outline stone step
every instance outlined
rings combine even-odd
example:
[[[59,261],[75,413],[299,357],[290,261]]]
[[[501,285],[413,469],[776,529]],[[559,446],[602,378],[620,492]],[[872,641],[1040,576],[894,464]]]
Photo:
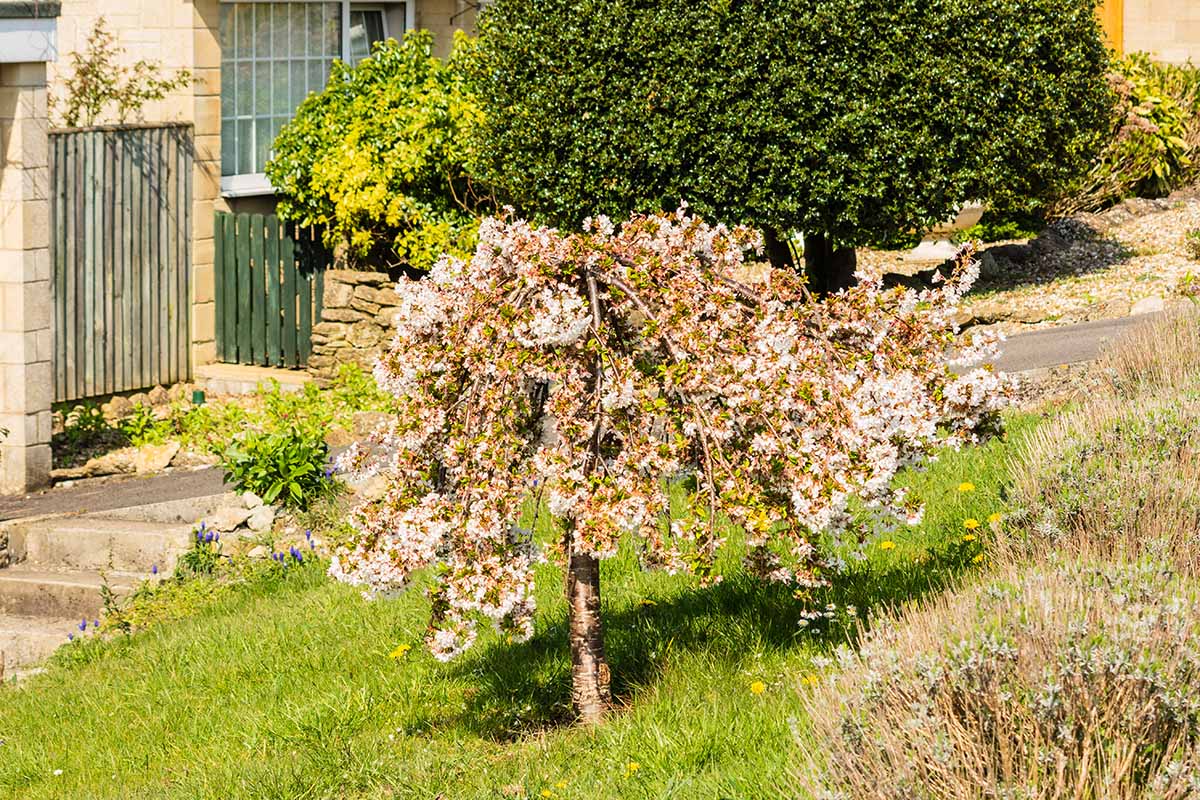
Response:
[[[0,614],[7,615],[54,618],[96,618],[103,606],[101,591],[104,580],[98,571],[49,571],[27,564],[20,564],[0,570]],[[125,573],[109,573],[107,583],[118,599],[128,595],[145,576]]]
[[[10,551],[13,561],[55,569],[82,570],[102,570],[142,573],[157,567],[160,572],[170,572],[180,554],[190,546],[193,534],[191,524],[165,524],[160,522],[86,517],[58,517],[12,523],[8,526]]]
[[[79,619],[31,617],[0,615],[0,681],[17,677],[47,657],[58,647],[67,643],[70,635],[79,636]]]

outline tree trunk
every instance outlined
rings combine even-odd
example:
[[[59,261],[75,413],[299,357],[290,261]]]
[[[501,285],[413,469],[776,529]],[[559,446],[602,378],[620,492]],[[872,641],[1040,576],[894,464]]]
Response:
[[[588,724],[598,724],[611,703],[610,671],[605,658],[600,603],[600,567],[598,559],[586,554],[571,552],[568,559],[567,596],[569,607],[569,636],[572,664],[572,704],[581,722]]]
[[[797,269],[791,249],[783,236],[774,229],[763,229],[764,245],[768,259],[774,269]]]
[[[856,253],[853,247],[837,247],[823,234],[804,234],[804,260],[809,289],[819,295],[832,294],[855,285]]]

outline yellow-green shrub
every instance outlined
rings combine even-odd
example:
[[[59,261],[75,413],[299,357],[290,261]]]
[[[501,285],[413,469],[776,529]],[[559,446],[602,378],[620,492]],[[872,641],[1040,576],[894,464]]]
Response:
[[[420,269],[430,266],[443,252],[466,253],[473,248],[480,202],[467,172],[466,130],[480,115],[458,67],[458,53],[466,41],[458,40],[455,53],[446,62],[429,54],[433,39],[427,31],[412,31],[400,42],[391,40],[376,46],[372,56],[354,67],[336,61],[327,89],[306,99],[293,120],[279,133],[266,173],[280,194],[279,215],[301,224],[319,226],[330,248],[342,247],[352,263],[366,259]]]

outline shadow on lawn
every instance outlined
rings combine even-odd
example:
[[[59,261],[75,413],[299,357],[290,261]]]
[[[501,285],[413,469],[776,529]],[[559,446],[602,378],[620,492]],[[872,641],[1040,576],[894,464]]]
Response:
[[[613,691],[618,705],[628,703],[663,672],[675,657],[687,653],[737,660],[752,652],[785,651],[800,647],[828,652],[838,645],[857,641],[859,621],[904,602],[925,597],[951,587],[968,568],[979,551],[977,544],[956,543],[927,554],[923,560],[897,563],[881,571],[865,562],[834,580],[833,585],[817,592],[806,602],[797,601],[788,587],[761,583],[739,572],[711,589],[692,588],[668,597],[652,597],[618,606],[604,605],[606,650],[613,673]],[[478,689],[469,693],[464,714],[454,721],[491,740],[510,740],[570,722],[570,665],[565,614],[560,614],[547,625],[543,623],[529,641],[518,644],[494,643],[457,667]],[[825,608],[827,604],[858,609],[857,620],[839,611],[834,617],[801,627],[802,611]],[[432,719],[420,727],[438,725]]]

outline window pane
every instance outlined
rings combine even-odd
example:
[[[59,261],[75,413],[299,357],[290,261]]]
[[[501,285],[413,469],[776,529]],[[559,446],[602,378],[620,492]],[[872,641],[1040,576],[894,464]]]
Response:
[[[269,6],[261,3],[251,3],[255,10],[255,30],[254,34],[255,46],[255,57],[260,58],[268,58],[272,56],[271,35],[271,15]]]
[[[308,87],[310,92],[320,92],[324,87],[327,80],[327,72],[329,67],[329,63],[323,59],[314,59],[309,61],[309,72]]]
[[[255,61],[255,88],[254,111],[255,116],[270,114],[272,109],[271,88],[271,61]]]
[[[383,12],[379,10],[352,10],[350,17],[350,59],[352,63],[357,63],[371,54],[373,44],[384,40],[384,25]]]
[[[271,25],[273,38],[272,43],[272,57],[281,58],[288,54],[290,45],[289,36],[289,15],[288,3],[271,3],[271,9],[272,21]]]
[[[256,141],[255,163],[258,171],[263,171],[268,160],[271,146],[273,142],[273,120],[269,118],[260,118],[255,121]]]
[[[277,60],[272,63],[271,92],[272,96],[271,113],[275,115],[281,115],[285,116],[291,113],[295,107],[290,105],[289,74],[289,65],[287,61]]]
[[[301,3],[290,3],[289,7],[290,11],[290,44],[289,55],[295,57],[305,55],[307,46],[306,23],[306,5]]]
[[[293,110],[298,107],[307,95],[307,71],[306,63],[300,60],[290,61],[291,80],[290,78],[291,101],[290,104]]]
[[[253,57],[253,3],[238,3],[236,7],[235,38],[235,58],[241,58]]]
[[[341,32],[341,7],[339,3],[324,3],[324,37],[325,47],[324,54],[333,58],[341,57],[342,53]]]
[[[253,163],[252,157],[253,135],[253,120],[249,119],[237,120],[237,143],[238,165],[236,174],[252,174],[258,172]]]
[[[234,69],[236,86],[235,105],[235,116],[240,117],[247,116],[253,113],[253,61],[248,61],[237,62]]]
[[[233,57],[232,52],[234,45],[234,30],[233,32],[234,20],[233,16],[234,6],[231,4],[220,4],[219,31],[219,38],[223,59],[229,59]]]
[[[323,55],[323,37],[322,33],[323,21],[323,4],[317,3],[311,3],[306,5],[307,11],[307,44],[309,56],[318,56]]]
[[[222,176],[236,175],[236,129],[235,122],[231,119],[223,119],[221,127],[221,144]]]

